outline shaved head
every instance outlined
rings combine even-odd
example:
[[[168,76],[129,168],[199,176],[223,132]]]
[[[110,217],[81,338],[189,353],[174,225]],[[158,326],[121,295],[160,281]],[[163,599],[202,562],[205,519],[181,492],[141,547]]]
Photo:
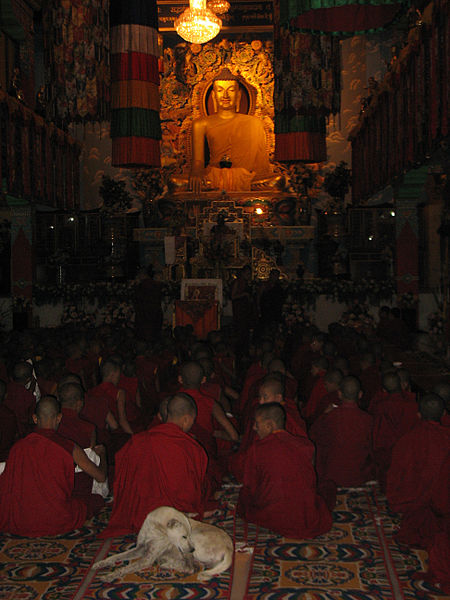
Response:
[[[57,399],[53,396],[48,395],[41,398],[40,402],[36,405],[35,414],[37,418],[39,426],[44,427],[52,420],[58,416],[61,412],[60,405]]]
[[[284,382],[282,378],[275,376],[279,373],[272,373],[264,378],[261,383],[260,388],[261,389],[263,388],[269,390],[274,394],[281,394],[283,397],[284,391]]]
[[[280,373],[285,374],[286,370],[285,364],[284,363],[281,359],[277,358],[271,360],[268,366],[269,373],[270,372],[276,372]]]
[[[160,403],[158,412],[162,422],[164,423],[167,422],[168,412],[168,406],[170,398],[171,397],[165,397]]]
[[[197,407],[195,402],[192,397],[184,393],[178,393],[168,399],[167,410],[167,422],[175,422],[179,419],[187,415],[195,418],[197,415]]]
[[[68,382],[64,384],[58,388],[58,396],[62,406],[69,408],[75,408],[79,402],[82,402],[84,398],[84,391],[81,385],[77,383]]]
[[[20,361],[14,365],[13,372],[12,376],[13,376],[14,381],[25,384],[29,381],[32,376],[33,368],[31,364],[25,361]]]
[[[395,393],[401,391],[401,384],[399,376],[396,372],[388,372],[383,375],[382,382],[383,388],[389,393]]]
[[[432,392],[442,398],[447,407],[450,405],[450,383],[444,382],[440,382],[435,384],[432,390]]]
[[[277,429],[284,429],[286,420],[286,414],[284,409],[279,403],[273,402],[258,406],[255,411],[255,418],[259,417],[263,420],[269,420],[273,421]]]
[[[204,372],[202,366],[197,362],[192,361],[182,364],[180,371],[180,375],[184,386],[188,388],[192,388],[197,389],[199,388],[204,376]]]
[[[343,378],[340,384],[340,390],[342,395],[345,399],[350,401],[357,402],[361,390],[361,386],[360,382],[357,378],[352,376],[348,376]]]
[[[329,370],[328,370],[324,378],[326,382],[327,382],[339,385],[341,382],[343,378],[343,376],[342,372],[338,369],[331,369]]]
[[[419,401],[419,411],[423,419],[429,421],[434,421],[439,422],[444,414],[444,402],[442,398],[436,394],[427,394]]]

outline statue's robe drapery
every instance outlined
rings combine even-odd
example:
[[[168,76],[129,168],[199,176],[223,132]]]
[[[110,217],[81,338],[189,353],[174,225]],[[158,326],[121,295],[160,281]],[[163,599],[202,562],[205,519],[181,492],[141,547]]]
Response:
[[[249,191],[253,180],[271,176],[272,173],[267,153],[265,133],[262,121],[254,116],[237,113],[232,119],[218,119],[207,125],[206,134],[210,155],[209,164],[206,170],[206,177],[212,184],[214,188],[221,189],[245,191]],[[220,161],[226,157],[230,158],[232,164],[231,168],[220,169]]]

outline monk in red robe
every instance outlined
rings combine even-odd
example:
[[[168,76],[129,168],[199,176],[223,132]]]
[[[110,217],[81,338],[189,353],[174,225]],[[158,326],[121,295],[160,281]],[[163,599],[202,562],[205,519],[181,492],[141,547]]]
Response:
[[[328,361],[325,357],[320,357],[314,360],[311,367],[311,375],[314,381],[311,392],[305,404],[302,409],[302,415],[306,421],[309,421],[315,413],[318,404],[322,397],[326,395],[328,391],[325,385],[325,377],[328,367]]]
[[[125,407],[126,395],[124,390],[120,391],[117,386],[121,372],[120,365],[114,360],[108,358],[102,361],[101,368],[101,375],[102,383],[89,390],[85,397],[85,403],[80,416],[97,426],[97,437],[99,441],[105,444],[112,456],[128,439],[132,432],[131,428],[126,418],[126,411]],[[122,421],[119,425],[119,413]]]
[[[207,457],[205,450],[189,433],[197,414],[197,408],[194,401],[185,394],[178,393],[169,400],[167,408],[167,422],[135,435],[128,442],[116,455],[116,475],[114,485],[114,502],[110,523],[100,537],[112,537],[138,532],[148,513],[160,506],[171,506],[183,512],[202,514],[205,502],[209,494],[206,477]]]
[[[285,411],[279,403],[269,403],[258,407],[255,414],[255,428],[260,439],[253,444],[249,452],[245,467],[244,482],[240,492],[237,508],[238,514],[245,520],[270,529],[284,536],[297,539],[312,538],[327,532],[332,526],[332,517],[323,499],[317,492],[316,477],[313,465],[313,448],[309,441],[285,432]]]
[[[13,367],[12,379],[7,386],[7,394],[5,404],[15,415],[20,438],[26,436],[32,429],[32,417],[36,404],[36,399],[31,389],[33,382],[33,366],[28,362],[24,361],[20,361]]]
[[[272,373],[264,378],[261,383],[259,391],[259,405],[271,403],[278,403],[283,406],[286,414],[286,419],[285,428],[288,433],[304,438],[308,440],[305,424],[293,402],[285,401],[283,396],[284,390],[284,377],[279,373]],[[239,448],[236,452],[229,457],[228,464],[228,468],[237,481],[242,482],[244,475],[245,465],[249,450],[257,438],[254,423],[248,424],[243,434]],[[256,408],[254,406],[253,415]]]
[[[95,426],[91,423],[79,417],[79,415],[84,405],[84,391],[80,384],[73,383],[66,383],[58,387],[58,398],[61,404],[61,410],[62,418],[58,428],[58,434],[67,439],[71,440],[77,444],[83,449],[92,448],[96,445],[96,435]],[[74,493],[83,495],[91,493],[93,481],[91,476],[84,472],[75,472],[74,489]]]
[[[394,446],[391,464],[387,477],[386,495],[391,509],[402,514],[400,528],[394,538],[399,542],[424,549],[432,544],[434,535],[443,529],[442,518],[450,513],[450,505],[447,492],[447,504],[436,509],[433,501],[434,489],[439,485],[442,474],[441,469],[450,452],[450,431],[439,424],[443,411],[443,403],[441,398],[433,393],[422,397],[419,407],[421,419],[416,427],[403,435]]]
[[[381,390],[382,386],[381,376],[378,363],[377,365],[375,354],[372,352],[367,352],[362,355],[360,362],[361,370],[358,377],[361,383],[361,386],[363,393],[359,403],[362,408],[366,409],[371,405],[372,399],[379,390]]]
[[[324,378],[324,386],[328,393],[317,399],[314,409],[308,420],[310,425],[314,423],[330,406],[342,404],[338,391],[343,378],[342,372],[338,369],[332,368],[327,371]]]
[[[433,387],[432,392],[436,394],[441,397],[444,403],[444,407],[445,409],[441,419],[441,425],[448,427],[450,427],[450,383],[443,381],[436,383]]]
[[[386,474],[390,466],[392,449],[398,440],[418,423],[417,402],[405,399],[401,389],[400,380],[396,372],[388,372],[383,377],[382,381],[384,391],[388,394],[386,399],[376,405],[374,414],[373,439],[374,458],[377,465],[378,477],[382,489],[384,489]]]
[[[0,380],[0,462],[6,461],[10,450],[15,441],[18,436],[18,432],[16,416],[12,410],[6,406],[4,402],[5,398],[7,385],[3,380]]]
[[[358,407],[358,401],[362,394],[360,383],[355,377],[350,376],[343,379],[340,385],[340,406],[333,406],[325,411],[314,423],[309,432],[311,439],[316,445],[316,468],[319,480],[333,480],[337,486],[346,487],[358,486],[374,478],[374,468],[372,454],[372,432],[373,418]]]
[[[56,430],[61,419],[59,404],[55,398],[47,396],[42,398],[36,408],[36,414],[32,417],[38,428],[24,439],[17,442],[11,450],[4,473],[0,477],[0,531],[24,536],[33,537],[62,534],[82,526],[85,520],[97,512],[103,504],[103,499],[99,496],[92,495],[82,498],[73,496],[74,476],[74,463],[98,481],[105,481],[106,466],[105,459],[105,450],[102,446],[94,448],[100,457],[100,465],[96,466],[79,446],[57,434]]]

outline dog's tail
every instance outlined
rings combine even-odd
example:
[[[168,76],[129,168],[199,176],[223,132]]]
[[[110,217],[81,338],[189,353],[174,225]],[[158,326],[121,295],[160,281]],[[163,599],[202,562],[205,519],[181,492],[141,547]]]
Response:
[[[200,572],[198,575],[198,580],[203,581],[207,581],[212,577],[216,575],[221,573],[229,568],[232,563],[234,549],[232,548],[228,549],[228,547],[224,552],[220,561],[213,567]]]

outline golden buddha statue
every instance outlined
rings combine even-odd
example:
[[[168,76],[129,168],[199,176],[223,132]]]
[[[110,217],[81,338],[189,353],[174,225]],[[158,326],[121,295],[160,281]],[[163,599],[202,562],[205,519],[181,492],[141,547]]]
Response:
[[[217,112],[192,121],[192,161],[190,174],[188,180],[181,178],[174,180],[175,185],[186,187],[195,193],[212,190],[239,191],[249,191],[253,189],[264,189],[280,185],[283,178],[273,174],[266,147],[266,138],[262,121],[255,116],[239,113],[240,99],[241,92],[238,79],[229,69],[223,69],[213,80],[212,98]],[[209,163],[205,167],[205,139],[209,148]]]

